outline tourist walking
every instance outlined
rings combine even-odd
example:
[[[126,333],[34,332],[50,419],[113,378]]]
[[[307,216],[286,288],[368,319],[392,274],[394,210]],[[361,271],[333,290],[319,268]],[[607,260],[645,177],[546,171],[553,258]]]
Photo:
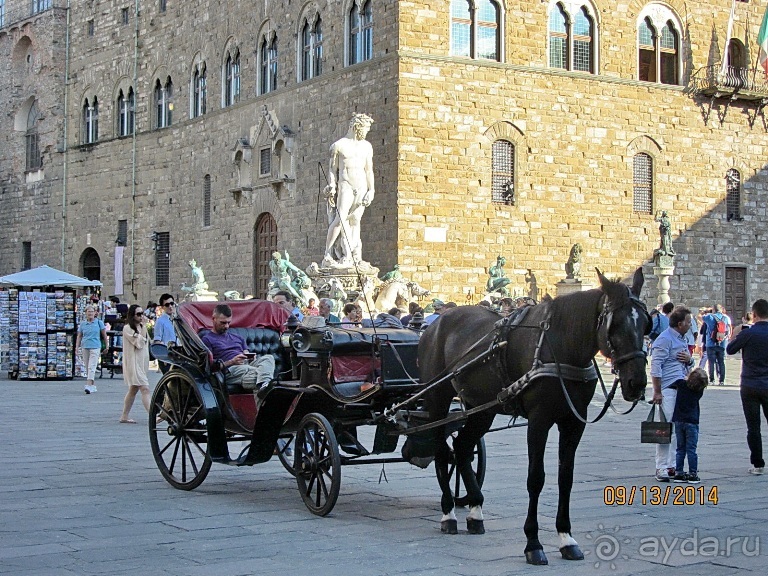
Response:
[[[95,374],[102,348],[102,342],[106,348],[107,338],[106,327],[101,319],[96,318],[96,308],[89,304],[85,309],[85,320],[78,325],[76,343],[76,349],[81,351],[83,362],[86,369],[86,383],[84,389],[85,394],[95,393],[97,389],[94,382],[95,378]]]
[[[719,385],[724,385],[725,375],[725,364],[724,360],[725,352],[732,330],[732,323],[730,318],[725,313],[724,307],[720,304],[716,304],[713,311],[701,316],[701,330],[705,331],[706,339],[706,352],[709,365],[709,383],[713,384],[717,375]]]
[[[130,419],[129,414],[136,396],[140,391],[143,404],[148,413],[150,406],[150,392],[148,379],[149,357],[148,338],[146,326],[147,319],[140,305],[134,304],[129,307],[127,320],[123,330],[123,376],[128,390],[124,398],[123,411],[119,421],[123,423],[135,424],[136,420]]]
[[[759,475],[764,473],[765,462],[763,457],[760,414],[761,410],[768,421],[768,301],[759,298],[752,306],[752,315],[753,325],[741,331],[727,346],[728,355],[742,351],[741,383],[740,388],[742,405],[747,427],[747,441],[750,452],[751,467],[749,473]]]

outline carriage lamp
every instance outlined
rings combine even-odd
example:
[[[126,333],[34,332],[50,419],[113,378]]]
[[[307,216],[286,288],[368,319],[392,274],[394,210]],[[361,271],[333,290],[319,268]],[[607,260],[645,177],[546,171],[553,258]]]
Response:
[[[288,318],[285,325],[288,330],[293,331],[300,326],[300,323],[298,319],[295,315],[291,314]]]

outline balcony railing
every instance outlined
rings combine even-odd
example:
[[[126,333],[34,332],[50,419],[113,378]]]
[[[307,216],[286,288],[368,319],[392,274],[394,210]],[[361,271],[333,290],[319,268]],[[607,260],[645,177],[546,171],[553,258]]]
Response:
[[[695,72],[690,81],[690,89],[693,93],[716,98],[724,98],[739,99],[749,101],[761,101],[768,98],[768,78],[763,70],[759,68],[751,68],[727,66],[723,72],[718,64],[701,68]]]

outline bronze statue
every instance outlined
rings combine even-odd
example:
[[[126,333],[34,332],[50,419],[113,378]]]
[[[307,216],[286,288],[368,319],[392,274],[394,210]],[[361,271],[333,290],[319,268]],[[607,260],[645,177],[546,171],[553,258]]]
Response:
[[[659,248],[654,251],[654,255],[667,256],[674,256],[676,253],[672,245],[671,230],[671,222],[666,210],[662,210],[659,215],[658,213],[654,220],[659,223],[660,243]]]
[[[486,285],[486,291],[489,293],[498,292],[503,296],[508,296],[509,293],[506,287],[510,282],[510,279],[505,276],[504,266],[506,263],[506,259],[500,255],[497,258],[496,263],[491,265],[489,269],[489,278]]]
[[[577,243],[572,246],[568,261],[566,262],[565,269],[567,274],[566,279],[580,281],[582,247],[580,243]]]

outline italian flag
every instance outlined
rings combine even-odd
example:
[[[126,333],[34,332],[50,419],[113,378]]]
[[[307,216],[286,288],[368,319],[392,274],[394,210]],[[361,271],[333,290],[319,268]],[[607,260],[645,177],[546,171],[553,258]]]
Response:
[[[767,7],[758,35],[757,42],[759,46],[758,63],[768,77],[768,9]]]

